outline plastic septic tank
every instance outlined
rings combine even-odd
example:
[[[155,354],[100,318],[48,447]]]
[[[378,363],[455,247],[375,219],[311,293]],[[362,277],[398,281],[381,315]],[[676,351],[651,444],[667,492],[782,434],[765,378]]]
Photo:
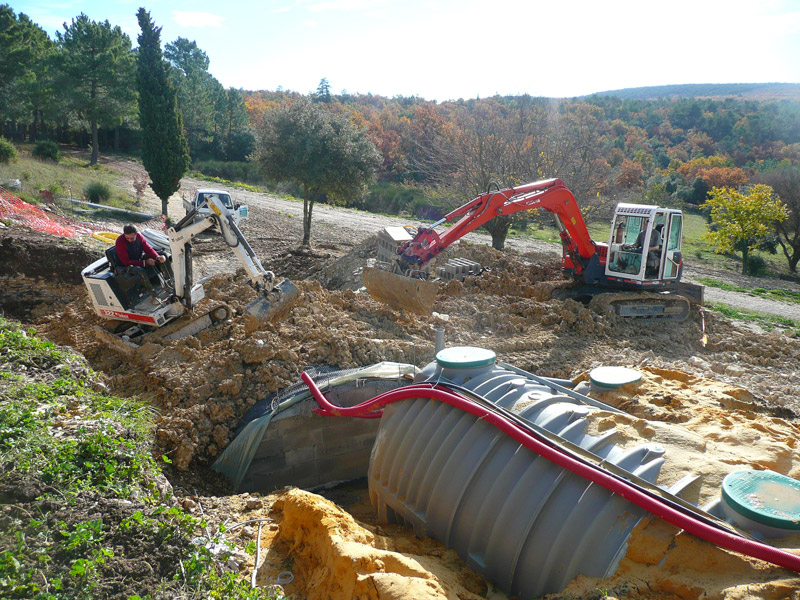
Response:
[[[611,576],[624,555],[631,530],[646,513],[625,499],[548,461],[478,417],[442,402],[423,398],[400,401],[386,406],[370,461],[369,478],[370,498],[381,520],[406,524],[456,550],[466,563],[508,593],[527,599],[559,591],[578,574],[596,577]],[[458,347],[438,351],[436,360],[424,367],[414,380],[453,384],[481,397],[633,474],[654,484],[663,463],[664,448],[657,444],[643,444],[624,450],[613,444],[614,429],[595,436],[586,433],[587,418],[600,408],[582,401],[580,395],[561,392],[534,375],[497,362],[494,352],[482,348]],[[678,493],[687,482],[681,482],[668,491]]]

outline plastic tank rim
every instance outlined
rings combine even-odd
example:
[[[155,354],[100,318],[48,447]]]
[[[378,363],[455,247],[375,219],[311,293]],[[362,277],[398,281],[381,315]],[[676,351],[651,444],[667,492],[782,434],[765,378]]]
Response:
[[[436,361],[441,368],[460,369],[465,369],[492,366],[496,361],[496,353],[491,350],[483,348],[467,346],[457,346],[443,349],[436,354]]]
[[[790,531],[800,531],[800,482],[784,475],[767,470],[762,471],[748,469],[731,472],[723,479],[721,494],[723,500],[729,508],[738,514],[760,524],[778,529]],[[765,504],[764,500],[768,500],[759,493],[759,486],[764,483],[776,485],[797,497],[797,503],[793,508],[793,514],[777,507]]]

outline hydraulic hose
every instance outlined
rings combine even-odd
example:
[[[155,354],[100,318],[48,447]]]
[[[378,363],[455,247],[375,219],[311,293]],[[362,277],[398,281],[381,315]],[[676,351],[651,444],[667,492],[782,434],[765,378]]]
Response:
[[[677,509],[637,488],[629,482],[616,478],[599,467],[582,462],[556,448],[549,446],[536,438],[508,419],[456,393],[435,388],[430,384],[417,384],[392,390],[353,407],[338,407],[329,402],[306,373],[302,373],[301,377],[320,406],[319,414],[338,416],[360,416],[366,413],[376,414],[376,410],[388,404],[406,399],[425,398],[441,401],[473,415],[497,428],[502,432],[544,458],[569,471],[601,486],[673,525],[717,546],[800,573],[800,555],[717,528]]]

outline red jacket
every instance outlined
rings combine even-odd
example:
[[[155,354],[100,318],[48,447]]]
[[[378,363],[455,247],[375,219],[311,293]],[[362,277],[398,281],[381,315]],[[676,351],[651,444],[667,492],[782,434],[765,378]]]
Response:
[[[146,258],[156,259],[159,255],[146,240],[141,233],[137,233],[133,243],[129,243],[123,234],[118,237],[115,243],[115,247],[121,263],[125,266],[139,266],[144,267]]]

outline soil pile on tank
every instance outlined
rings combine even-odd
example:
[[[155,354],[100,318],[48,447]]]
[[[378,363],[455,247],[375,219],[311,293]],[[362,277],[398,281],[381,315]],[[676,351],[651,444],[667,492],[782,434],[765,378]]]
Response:
[[[769,470],[800,479],[800,452],[796,444],[800,429],[796,422],[763,414],[763,408],[752,394],[741,387],[673,370],[645,367],[641,381],[616,390],[591,395],[627,413],[598,412],[593,414],[587,433],[596,434],[613,429],[617,432],[611,441],[624,448],[647,442],[661,444],[666,450],[666,461],[656,482],[664,489],[686,476],[695,475],[699,478],[681,493],[681,497],[701,507],[719,498],[723,478],[730,472],[741,469]],[[583,577],[576,578],[562,593],[576,597],[589,597],[598,589],[608,590],[610,595],[622,597],[739,598],[789,598],[800,589],[800,576],[789,571],[721,549],[654,517],[647,517],[636,527],[629,541],[627,552],[614,576],[603,580]],[[794,552],[800,547],[800,534],[766,542]]]

